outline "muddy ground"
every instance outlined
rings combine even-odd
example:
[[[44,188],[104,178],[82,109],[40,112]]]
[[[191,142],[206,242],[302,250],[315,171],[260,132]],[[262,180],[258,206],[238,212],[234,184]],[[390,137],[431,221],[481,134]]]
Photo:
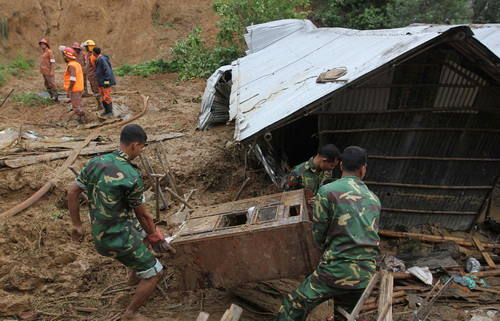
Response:
[[[123,288],[125,269],[112,260],[97,255],[89,238],[82,244],[72,242],[69,234],[71,227],[65,203],[66,191],[75,178],[68,169],[60,178],[56,186],[40,202],[14,217],[2,218],[0,225],[0,315],[13,314],[20,312],[44,312],[37,320],[73,320],[77,319],[88,320],[109,320],[123,309],[130,297],[130,290],[105,295],[107,292]],[[167,151],[167,157],[179,184],[186,191],[195,189],[191,202],[195,207],[232,200],[242,183],[244,163],[242,148],[232,142],[232,126],[221,126],[205,132],[195,131],[205,81],[200,79],[179,83],[176,74],[147,77],[119,77],[114,102],[127,106],[135,114],[142,109],[142,99],[135,91],[150,97],[146,114],[135,122],[142,125],[150,136],[172,132],[181,132],[185,136],[162,142]],[[65,136],[83,139],[91,130],[76,126],[67,102],[46,106],[26,106],[9,101],[0,109],[0,129],[31,130],[48,137],[59,138]],[[158,292],[146,305],[143,311],[160,320],[195,320],[201,308],[216,317],[220,317],[234,299],[227,291],[214,289],[196,292],[169,292],[166,299]],[[0,174],[0,213],[23,201],[49,180],[64,159],[13,169],[1,169]],[[275,188],[261,170],[246,174],[252,179],[242,194],[244,198],[276,192]],[[35,93],[43,91],[43,84],[35,71],[21,79],[14,79],[0,90],[0,95],[5,97],[11,87]],[[101,131],[100,140],[117,143],[120,128]],[[155,144],[151,144],[144,152],[145,156],[152,156],[153,166],[160,171],[154,152]],[[161,213],[164,219],[178,210],[180,204],[170,199],[171,208]],[[79,171],[91,157],[79,156],[74,165]],[[169,223],[160,227],[167,234],[173,233],[177,225]],[[86,113],[96,102],[91,98],[84,98]],[[258,314],[246,313],[245,320],[263,320]],[[19,151],[20,155],[30,153],[30,146],[22,146]],[[77,312],[79,308],[90,308],[94,313]],[[148,209],[154,210],[154,198],[148,202]],[[89,122],[98,122],[97,117],[89,115]],[[52,127],[25,124],[29,123],[56,125]],[[168,266],[168,257],[161,260]],[[60,69],[56,78],[62,79]]]
[[[62,174],[54,188],[35,205],[17,215],[0,219],[0,320],[15,320],[21,316],[33,316],[37,320],[117,320],[131,298],[134,289],[124,285],[127,270],[118,263],[97,254],[89,237],[81,244],[72,241],[70,235],[71,226],[66,206],[66,192],[75,177],[68,169]],[[175,177],[184,191],[195,190],[191,202],[194,206],[204,206],[232,200],[244,180],[244,148],[232,142],[233,127],[223,125],[204,132],[195,130],[205,81],[198,79],[178,83],[175,73],[142,78],[133,76],[119,77],[114,96],[115,103],[128,107],[132,114],[137,114],[143,106],[138,92],[150,97],[146,114],[135,122],[143,126],[149,135],[179,132],[185,136],[163,142]],[[229,289],[214,289],[185,292],[175,291],[176,279],[169,267],[168,289],[165,295],[157,290],[141,311],[158,320],[195,320],[200,311],[210,312],[212,320],[218,320],[232,302],[245,308],[242,320],[272,320],[272,315],[235,297]],[[77,126],[72,113],[68,112],[69,104],[63,102],[47,106],[25,106],[9,100],[0,110],[0,130],[10,128],[24,132],[31,130],[51,138],[70,137],[82,140],[93,130]],[[51,178],[65,160],[61,159],[14,169],[0,168],[0,213],[24,201]],[[433,320],[471,320],[471,314],[466,311],[487,306],[499,307],[494,296],[490,301],[458,307],[444,301],[433,311]],[[249,167],[250,183],[241,196],[245,198],[277,192],[276,188],[259,167]],[[35,93],[43,91],[41,77],[34,71],[21,78],[14,78],[0,90],[0,96],[6,96],[10,88]],[[165,222],[159,225],[164,234],[172,235],[179,226],[171,221],[180,204],[169,198],[171,207],[160,214]],[[120,128],[102,130],[99,137],[102,142],[117,142]],[[96,103],[91,97],[84,99],[89,122],[100,123],[90,110]],[[162,172],[154,155],[155,143],[144,149],[145,156],[150,158],[156,170]],[[92,156],[79,156],[74,165],[78,171]],[[410,314],[401,306],[395,310],[401,312],[394,320],[407,320]],[[19,155],[34,152],[28,144],[17,145]],[[148,202],[148,209],[154,211],[154,198]],[[168,256],[162,256],[161,261],[168,266]],[[57,79],[62,79],[62,68],[57,71]],[[386,250],[395,250],[385,242]],[[5,152],[0,157],[8,157]]]

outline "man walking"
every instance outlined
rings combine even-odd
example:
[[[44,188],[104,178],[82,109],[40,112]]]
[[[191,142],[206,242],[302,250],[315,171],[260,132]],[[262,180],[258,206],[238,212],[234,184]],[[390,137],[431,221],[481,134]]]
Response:
[[[328,144],[323,146],[319,149],[318,154],[310,158],[309,160],[294,167],[288,177],[286,187],[285,185],[285,190],[290,190],[302,189],[310,190],[315,195],[320,187],[326,183],[329,183],[332,179],[332,171],[339,162],[340,160],[340,152],[336,146],[332,144]]]
[[[62,52],[64,59],[67,63],[66,70],[64,76],[64,88],[67,92],[67,97],[71,99],[72,109],[77,115],[79,124],[82,125],[85,123],[85,114],[83,110],[82,103],[83,100],[82,95],[84,87],[83,80],[83,74],[81,65],[76,61],[76,53],[74,49],[69,47],[65,47]]]
[[[44,81],[44,85],[48,92],[51,98],[53,98],[55,102],[58,102],[58,95],[57,88],[55,82],[55,58],[47,40],[43,39],[39,41],[39,45],[42,50],[42,54],[40,58],[40,73],[42,74]]]
[[[116,84],[115,77],[112,69],[111,64],[107,55],[102,55],[100,47],[94,47],[93,54],[97,60],[97,67],[96,72],[98,80],[99,91],[104,110],[99,116],[107,117],[108,119],[113,117],[113,113],[111,93],[111,87]]]
[[[68,192],[68,206],[73,226],[73,236],[78,239],[83,239],[84,231],[80,217],[79,206],[79,194],[86,189],[90,204],[90,222],[94,244],[98,253],[104,256],[112,256],[131,270],[127,284],[132,285],[139,281],[136,291],[121,320],[150,320],[139,314],[138,310],[154,290],[163,273],[163,266],[153,255],[144,242],[147,240],[156,252],[175,252],[165,240],[160,231],[156,228],[152,218],[146,210],[143,181],[136,167],[132,162],[147,144],[147,135],[139,125],[129,124],[121,131],[119,149],[109,154],[93,158],[83,169]]]
[[[335,297],[335,304],[339,304],[350,313],[356,304],[376,270],[375,258],[379,253],[379,243],[378,226],[381,204],[377,196],[372,193],[362,181],[366,173],[367,154],[365,150],[356,146],[350,146],[343,151],[340,167],[342,171],[342,178],[332,183],[323,186],[319,189],[314,202],[312,231],[314,240],[321,246],[324,252],[318,266],[314,272],[306,278],[298,288],[285,296],[276,321],[304,321],[311,310],[321,303]],[[343,316],[337,316],[339,320],[343,320]]]

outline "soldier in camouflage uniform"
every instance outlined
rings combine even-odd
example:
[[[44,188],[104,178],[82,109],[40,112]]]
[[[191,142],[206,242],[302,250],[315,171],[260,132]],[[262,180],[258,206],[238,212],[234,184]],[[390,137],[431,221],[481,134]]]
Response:
[[[340,165],[343,174],[341,179],[321,187],[316,195],[313,212],[313,236],[315,240],[323,249],[323,255],[317,268],[296,290],[285,296],[277,318],[278,321],[297,321],[306,320],[308,313],[315,307],[328,299],[335,298],[335,303],[351,312],[376,270],[375,258],[379,253],[379,243],[378,226],[381,204],[377,196],[372,193],[362,181],[366,173],[367,154],[361,147],[351,146],[344,151]],[[335,316],[342,320],[343,316]]]
[[[137,290],[121,320],[150,320],[136,312],[154,290],[163,272],[163,266],[153,255],[145,243],[145,238],[156,252],[164,252],[173,251],[154,224],[153,220],[146,210],[143,192],[143,182],[137,168],[131,161],[140,154],[147,141],[147,135],[139,125],[129,124],[122,130],[119,149],[109,154],[93,158],[83,169],[68,193],[68,205],[73,225],[73,237],[82,240],[84,235],[84,231],[80,217],[78,199],[81,192],[86,189],[90,205],[89,213],[92,236],[97,251],[100,255],[113,257],[132,270],[129,278],[128,285],[138,284]]]
[[[332,175],[332,171],[339,162],[340,160],[340,152],[336,146],[332,144],[327,144],[319,149],[318,154],[312,157],[307,161],[294,167],[288,177],[286,187],[285,185],[285,190],[307,189],[316,194],[318,190],[323,184],[331,182],[333,178]]]

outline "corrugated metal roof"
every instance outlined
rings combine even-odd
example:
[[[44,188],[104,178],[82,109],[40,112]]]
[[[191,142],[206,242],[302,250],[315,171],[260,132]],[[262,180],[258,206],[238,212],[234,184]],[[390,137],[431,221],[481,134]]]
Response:
[[[246,37],[250,54],[233,63],[233,85],[230,100],[230,119],[235,119],[235,139],[239,141],[247,139],[296,113],[321,98],[350,84],[380,67],[410,55],[414,51],[420,47],[431,46],[445,32],[456,33],[461,36],[470,31],[469,27],[473,30],[475,39],[479,40],[495,55],[500,56],[500,24],[461,26],[441,26],[417,25],[396,29],[362,31],[339,28],[316,28],[308,20],[282,20],[249,27]],[[347,67],[347,74],[340,78],[338,82],[316,83],[316,79],[321,73],[337,67]],[[384,95],[380,92],[376,92],[377,100],[385,100]]]

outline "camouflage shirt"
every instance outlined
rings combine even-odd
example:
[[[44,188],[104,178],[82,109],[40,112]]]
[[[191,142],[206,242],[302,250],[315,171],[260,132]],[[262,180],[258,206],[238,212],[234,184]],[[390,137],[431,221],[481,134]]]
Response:
[[[315,194],[317,193],[319,188],[328,180],[332,180],[332,170],[325,171],[317,170],[313,163],[313,156],[307,161],[294,167],[290,173],[287,180],[287,184],[284,190],[294,190],[303,188],[310,190]]]
[[[122,151],[117,150],[111,153],[93,158],[84,168],[76,179],[76,183],[82,188],[87,190],[90,206],[90,221],[93,237],[97,251],[103,255],[117,255],[113,252],[132,251],[143,242],[133,242],[139,237],[142,230],[132,209],[144,204],[143,188],[143,182],[136,167],[131,161],[128,155]]]
[[[371,192],[357,176],[346,176],[341,179],[320,188],[315,199],[313,213],[313,236],[316,242],[323,246],[324,252],[320,264],[319,275],[323,274],[323,280],[328,279],[328,282],[355,288],[365,288],[375,270],[375,259],[379,252],[379,243],[378,226],[381,204],[377,196]]]

